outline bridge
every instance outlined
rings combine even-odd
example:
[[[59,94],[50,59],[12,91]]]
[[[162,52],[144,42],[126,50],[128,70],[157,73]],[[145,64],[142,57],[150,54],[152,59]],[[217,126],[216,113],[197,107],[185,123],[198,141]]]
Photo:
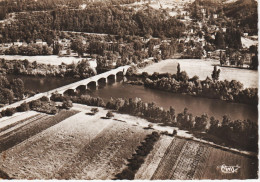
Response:
[[[72,83],[68,85],[66,85],[62,87],[51,90],[47,92],[48,95],[54,93],[54,92],[58,92],[58,93],[62,94],[66,91],[71,90],[77,91],[80,87],[84,87],[86,88],[92,83],[96,86],[98,86],[100,82],[107,82],[108,78],[111,78],[116,79],[118,75],[125,75],[127,71],[130,66],[127,65],[127,66],[118,67],[118,68],[105,72],[101,74],[96,75],[92,77]]]
[[[0,112],[8,108],[12,108],[17,107],[24,102],[30,102],[34,100],[36,100],[44,96],[50,97],[52,93],[56,93],[57,92],[61,94],[63,94],[67,91],[69,90],[76,91],[81,88],[84,87],[85,89],[91,84],[95,84],[93,85],[98,86],[100,82],[107,82],[108,80],[108,78],[112,78],[116,80],[117,76],[121,75],[124,76],[130,66],[126,65],[127,66],[122,66],[112,70],[105,72],[101,74],[96,75],[92,77],[69,84],[46,92],[37,94],[24,100],[19,101],[9,105],[0,108]]]

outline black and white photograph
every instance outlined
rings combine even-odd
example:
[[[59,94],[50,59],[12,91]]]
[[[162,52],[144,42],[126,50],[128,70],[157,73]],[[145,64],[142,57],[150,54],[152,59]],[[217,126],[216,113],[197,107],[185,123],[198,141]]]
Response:
[[[258,87],[259,83],[258,66],[258,0],[0,0],[0,180],[233,180],[259,180],[259,170]]]

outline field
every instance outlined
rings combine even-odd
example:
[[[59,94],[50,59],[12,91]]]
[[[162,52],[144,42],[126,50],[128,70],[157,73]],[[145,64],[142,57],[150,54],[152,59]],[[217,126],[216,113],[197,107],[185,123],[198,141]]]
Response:
[[[1,145],[1,149],[5,148],[5,151],[1,150],[0,169],[6,172],[10,177],[18,179],[105,179],[112,179],[116,174],[120,172],[137,147],[143,141],[147,134],[151,134],[151,130],[145,130],[139,126],[133,126],[121,121],[116,121],[112,119],[102,119],[105,115],[107,111],[103,110],[93,116],[86,114],[90,111],[90,107],[76,105],[75,109],[84,111],[69,117],[65,118],[60,122],[55,125],[44,130],[29,138],[28,138],[12,147],[7,148],[7,143]],[[2,139],[2,130],[0,140],[10,140],[9,135]],[[39,116],[46,117],[45,114],[35,114],[34,118]],[[30,121],[33,122],[43,122],[40,118],[39,121]],[[52,118],[56,116],[47,116]],[[27,121],[18,121],[22,123]],[[63,111],[66,113],[71,111]]]
[[[258,43],[258,41],[257,40],[253,40],[245,37],[241,37],[242,47],[244,48],[248,48],[252,45],[257,45]]]
[[[145,68],[139,70],[140,74],[142,72],[147,72],[151,74],[155,73],[153,72],[165,73],[167,72],[172,74],[177,72],[177,66],[179,62],[181,70],[182,71],[186,71],[190,78],[196,75],[201,79],[205,79],[208,75],[211,79],[212,70],[213,72],[214,65],[219,65],[219,61],[215,60],[211,60],[191,59],[168,59],[162,61],[158,63],[155,63]],[[242,69],[223,67],[217,67],[221,70],[220,75],[220,80],[225,80],[225,79],[229,81],[234,80],[239,80],[244,86],[244,88],[254,87],[254,88],[258,87],[258,72],[253,70]]]
[[[114,179],[117,174],[123,171],[128,163],[128,161],[136,151],[137,147],[143,142],[147,135],[157,130],[159,132],[164,129],[154,125],[154,129],[145,129],[148,123],[138,118],[127,115],[115,113],[114,118],[109,119],[105,117],[107,110],[99,107],[99,112],[94,115],[91,114],[91,107],[74,103],[72,110],[63,110],[54,116],[32,111],[20,113],[8,118],[0,118],[0,176],[2,171],[8,174],[10,178],[19,179],[98,179],[102,180],[109,179]],[[255,163],[256,159],[252,159],[248,157],[218,149],[206,144],[176,137],[161,135],[159,139],[156,143],[135,175],[135,179],[232,179],[254,178],[256,173]],[[223,164],[230,166],[236,165],[240,166],[238,173],[232,174],[224,174],[220,172],[220,166]],[[171,131],[166,126],[165,130]]]
[[[241,179],[256,178],[258,164],[256,158],[254,159],[244,156],[229,152],[196,142],[175,137],[169,144],[169,139],[162,139],[167,142],[158,141],[158,143],[162,143],[164,144],[161,148],[155,147],[151,153],[147,156],[146,160],[135,176],[135,179],[150,180],[179,179],[183,180],[198,179]],[[221,167],[223,164],[227,166],[236,166],[240,167],[237,172],[228,174],[221,171]]]
[[[63,63],[67,64],[76,63],[82,60],[82,58],[74,57],[60,57],[55,55],[41,56],[30,56],[12,55],[0,55],[0,58],[3,58],[7,60],[23,60],[27,59],[29,62],[33,62],[36,61],[37,63],[46,64],[55,65],[59,65]],[[93,68],[97,67],[96,66],[96,62],[94,61],[90,61],[90,66]]]

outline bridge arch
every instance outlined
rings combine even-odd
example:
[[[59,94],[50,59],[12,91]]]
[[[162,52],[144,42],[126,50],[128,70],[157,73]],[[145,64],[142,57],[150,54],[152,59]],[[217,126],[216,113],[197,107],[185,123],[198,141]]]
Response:
[[[79,85],[76,89],[76,91],[81,91],[79,92],[84,91],[88,88],[87,87],[86,85]]]
[[[103,77],[99,79],[98,78],[97,83],[99,86],[106,85],[107,81],[107,78],[105,77]]]
[[[62,95],[67,95],[71,96],[76,95],[76,91],[77,93],[76,89],[68,89],[62,93],[64,94]]]
[[[116,80],[116,74],[111,74],[107,76],[107,79]]]
[[[87,88],[96,88],[98,85],[97,81],[91,81],[87,84]]]
[[[125,75],[123,71],[120,71],[116,73],[117,78],[119,76],[121,76],[121,77]]]

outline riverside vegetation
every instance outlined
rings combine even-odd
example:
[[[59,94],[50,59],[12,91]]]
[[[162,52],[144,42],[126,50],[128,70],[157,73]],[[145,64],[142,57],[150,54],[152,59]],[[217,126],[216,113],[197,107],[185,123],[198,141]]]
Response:
[[[146,119],[150,122],[157,123],[168,126],[172,126],[177,127],[181,129],[187,130],[192,133],[207,140],[212,141],[218,144],[224,145],[251,151],[257,151],[258,131],[258,124],[249,120],[238,120],[232,121],[228,116],[224,115],[222,121],[217,120],[213,117],[209,117],[206,113],[200,116],[194,116],[190,113],[186,107],[183,112],[177,114],[172,106],[169,110],[167,110],[157,106],[154,102],[149,103],[145,103],[140,99],[122,99],[120,98],[116,99],[112,99],[106,103],[100,98],[95,98],[88,95],[84,95],[76,94],[63,96],[60,94],[56,93],[51,96],[51,100],[56,101],[62,102],[66,100],[70,100],[74,103],[78,103],[93,106],[103,107],[114,110],[121,113],[124,113],[140,117]]]

